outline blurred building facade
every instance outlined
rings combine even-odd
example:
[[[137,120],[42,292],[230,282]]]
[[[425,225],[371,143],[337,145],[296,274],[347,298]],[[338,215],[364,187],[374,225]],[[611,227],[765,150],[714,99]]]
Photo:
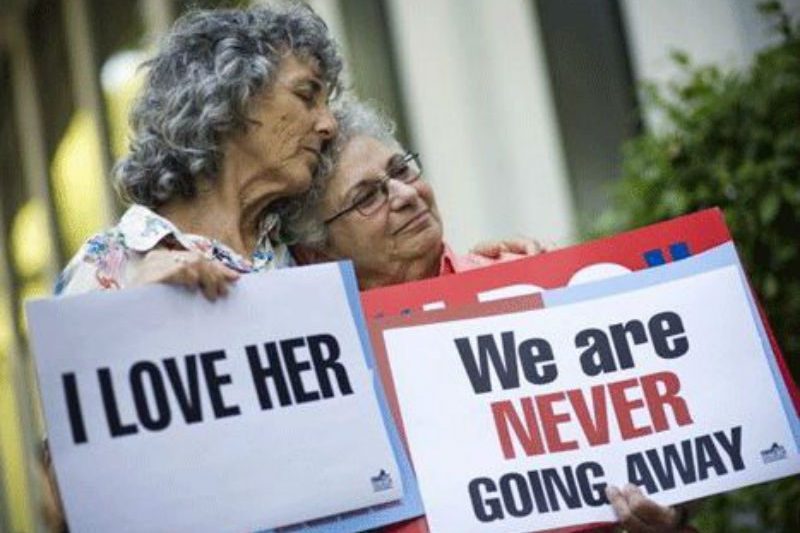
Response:
[[[608,201],[608,187],[619,173],[621,144],[652,121],[639,113],[636,87],[640,80],[668,80],[677,72],[668,58],[672,49],[684,50],[698,63],[713,62],[734,68],[746,66],[755,52],[770,41],[769,28],[756,12],[757,0],[352,0],[309,0],[337,36],[348,64],[347,83],[360,97],[373,101],[397,121],[400,140],[422,154],[428,178],[435,187],[449,242],[462,251],[479,240],[523,235],[567,245],[600,213]],[[0,0],[0,151],[0,531],[21,532],[44,530],[39,513],[39,488],[33,465],[44,426],[33,394],[35,379],[26,340],[22,303],[25,298],[48,294],[57,273],[86,237],[112,222],[122,209],[107,178],[114,159],[125,151],[125,111],[138,84],[135,69],[161,31],[190,6],[209,7],[244,4],[248,2],[204,0]],[[787,0],[789,13],[800,13],[800,0]]]

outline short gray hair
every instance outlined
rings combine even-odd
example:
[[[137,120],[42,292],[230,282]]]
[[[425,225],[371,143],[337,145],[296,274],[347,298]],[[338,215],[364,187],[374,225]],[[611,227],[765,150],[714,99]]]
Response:
[[[155,208],[176,197],[191,198],[196,195],[198,176],[213,178],[218,173],[222,159],[221,144],[232,135],[248,128],[247,114],[250,102],[273,82],[283,55],[288,51],[301,58],[317,60],[323,79],[332,94],[339,90],[342,60],[324,21],[307,6],[298,2],[279,6],[259,6],[248,9],[196,10],[181,17],[165,37],[156,56],[144,64],[148,71],[144,85],[130,116],[132,135],[129,154],[119,161],[114,170],[119,193],[128,201]]]
[[[287,244],[295,244],[317,249],[324,247],[328,241],[327,227],[321,218],[320,207],[331,177],[336,171],[342,151],[353,138],[364,136],[373,138],[390,147],[400,150],[401,146],[394,136],[396,127],[394,122],[376,108],[349,95],[344,97],[333,106],[333,112],[338,124],[338,134],[325,151],[315,179],[309,191],[287,203],[280,211],[281,220],[280,239]]]

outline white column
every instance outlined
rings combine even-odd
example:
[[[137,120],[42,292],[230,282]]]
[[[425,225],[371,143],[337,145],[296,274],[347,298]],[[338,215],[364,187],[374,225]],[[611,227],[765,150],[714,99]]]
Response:
[[[11,63],[11,77],[14,99],[15,118],[19,135],[23,173],[27,191],[32,198],[41,202],[48,212],[47,242],[40,243],[42,247],[47,247],[51,253],[44,274],[46,282],[53,284],[59,272],[59,245],[57,239],[59,234],[50,191],[47,150],[45,144],[43,117],[35,75],[30,39],[21,14],[5,19],[2,29],[6,35]]]
[[[108,177],[104,182],[104,208],[107,222],[111,222],[116,211],[115,195],[110,185],[110,175],[112,160],[109,131],[100,83],[96,53],[93,37],[93,29],[90,24],[87,0],[62,0],[64,24],[74,100],[78,108],[85,109],[91,116],[100,146],[101,162],[104,176]]]
[[[426,175],[434,184],[448,239],[462,252],[478,240],[523,235],[566,243],[574,232],[572,201],[539,32],[531,2],[512,0],[389,0],[389,4],[408,118],[424,162]]]
[[[739,69],[748,66],[756,52],[777,39],[770,29],[772,22],[757,12],[757,2],[734,0],[704,0],[700,2],[693,0],[625,0],[621,2],[636,79],[663,83],[674,78],[680,72],[670,57],[671,51],[678,50],[688,53],[693,64],[715,64],[725,69]],[[796,17],[800,12],[800,0],[783,0],[783,4],[790,14]]]

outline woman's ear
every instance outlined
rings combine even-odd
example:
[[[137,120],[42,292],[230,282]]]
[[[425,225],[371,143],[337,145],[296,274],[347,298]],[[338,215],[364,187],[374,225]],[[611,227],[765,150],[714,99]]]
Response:
[[[299,265],[305,265],[329,262],[335,260],[332,256],[321,250],[301,245],[295,245],[291,247],[291,253]]]

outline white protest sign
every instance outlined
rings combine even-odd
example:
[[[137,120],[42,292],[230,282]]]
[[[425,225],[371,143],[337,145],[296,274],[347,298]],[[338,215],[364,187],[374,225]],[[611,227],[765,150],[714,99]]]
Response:
[[[521,532],[616,519],[602,492],[606,484],[621,486],[630,481],[643,487],[657,503],[670,504],[800,472],[800,430],[796,413],[778,391],[784,389],[759,334],[738,265],[729,266],[579,302],[554,305],[537,310],[387,329],[383,333],[406,434],[425,505],[431,532],[462,531]],[[594,287],[560,289],[562,294]],[[657,272],[669,272],[670,264]]]
[[[351,303],[357,296],[336,263],[242,278],[226,299],[211,303],[178,287],[158,286],[32,302],[27,308],[54,465],[72,532],[85,531],[243,531],[274,528],[398,500],[403,496],[403,483],[377,400],[373,372],[367,365]]]

